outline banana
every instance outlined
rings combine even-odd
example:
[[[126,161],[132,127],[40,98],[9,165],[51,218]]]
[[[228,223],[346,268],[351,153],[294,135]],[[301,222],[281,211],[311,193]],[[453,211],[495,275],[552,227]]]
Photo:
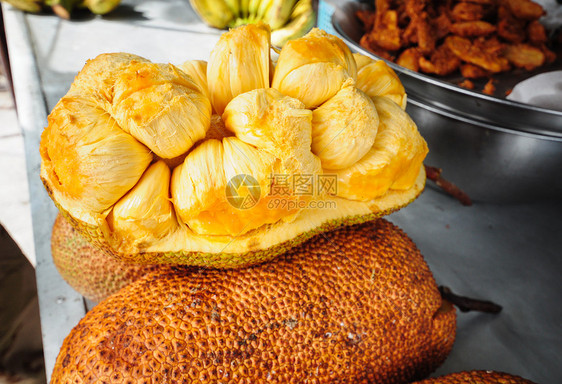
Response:
[[[25,12],[36,13],[40,12],[42,9],[42,5],[43,1],[41,0],[3,0],[1,1],[5,2],[18,9]]]
[[[55,14],[60,17],[64,19],[69,19],[73,9],[80,5],[81,0],[46,0],[44,5],[50,6]]]
[[[273,0],[261,0],[257,11],[257,19],[260,20],[264,20],[266,14],[270,8],[273,2]]]
[[[299,0],[295,5],[292,11],[290,18],[291,20],[296,18],[302,14],[305,13],[309,12],[313,12],[312,1],[308,0]]]
[[[231,11],[234,16],[237,16],[240,12],[240,0],[225,0],[225,2]]]
[[[203,20],[207,24],[213,27],[220,29],[226,28],[235,16],[230,8],[224,0],[190,0],[190,4]],[[242,1],[243,4],[245,0]]]
[[[289,19],[294,6],[296,1],[294,0],[274,0],[271,6],[266,13],[263,21],[270,25],[271,29],[274,30],[282,27]]]
[[[238,16],[243,19],[247,19],[249,15],[249,4],[250,0],[240,0],[240,10]]]
[[[120,4],[120,0],[84,0],[83,5],[87,7],[92,13],[102,15],[110,12],[114,9]]]
[[[249,6],[248,13],[249,11],[248,20],[250,22],[257,22],[258,20],[257,18],[258,10],[261,0],[250,0],[249,2]]]
[[[281,47],[289,40],[302,36],[314,26],[315,18],[311,0],[299,0],[295,6],[291,15],[291,18],[287,24],[283,27],[272,31],[271,36],[271,41],[273,46]]]

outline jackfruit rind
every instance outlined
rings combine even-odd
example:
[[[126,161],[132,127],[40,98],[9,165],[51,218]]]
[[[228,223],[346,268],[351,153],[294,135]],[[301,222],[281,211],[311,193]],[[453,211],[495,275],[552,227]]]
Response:
[[[213,383],[224,381],[263,383],[308,382],[312,377],[316,383],[405,383],[425,377],[442,363],[451,350],[455,338],[456,318],[455,308],[443,302],[429,268],[413,242],[399,229],[384,219],[361,225],[345,227],[317,237],[268,263],[254,267],[235,270],[219,270],[207,268],[175,268],[146,275],[93,308],[65,338],[53,370],[52,383],[83,382],[134,382],[199,381]]]
[[[101,301],[149,272],[165,268],[172,268],[171,266],[159,265],[146,265],[134,263],[128,263],[118,259],[96,247],[79,233],[71,225],[60,213],[55,220],[52,231],[51,240],[51,252],[54,264],[58,272],[71,287],[86,298],[96,303]]]
[[[146,249],[119,249],[118,244],[112,244],[108,225],[101,226],[89,225],[69,215],[55,202],[59,209],[70,223],[104,251],[122,260],[147,264],[158,263],[176,264],[220,268],[237,268],[269,261],[318,234],[328,232],[342,226],[364,223],[389,214],[411,203],[423,191],[425,183],[425,169],[421,167],[416,181],[413,187],[407,190],[393,190],[381,197],[367,202],[361,202],[332,197],[330,201],[336,205],[338,209],[307,209],[292,222],[288,223],[282,221],[264,226],[237,237],[223,236],[195,236],[184,227]]]

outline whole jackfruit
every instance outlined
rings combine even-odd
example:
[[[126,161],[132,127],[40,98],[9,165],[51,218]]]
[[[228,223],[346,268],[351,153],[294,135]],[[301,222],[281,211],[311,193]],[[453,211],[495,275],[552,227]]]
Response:
[[[434,378],[431,378],[413,383],[414,384],[536,384],[531,381],[518,376],[505,373],[485,370],[487,371],[480,370],[482,371],[465,371],[446,375]]]
[[[300,382],[331,383],[405,383],[425,377],[445,360],[455,339],[456,319],[455,308],[442,300],[430,270],[412,241],[397,227],[382,219],[361,225],[345,227],[316,237],[270,262],[249,268],[225,270],[180,267],[151,273],[124,288],[89,311],[65,339],[55,364],[51,383],[191,382],[284,383]]]
[[[364,222],[399,209],[415,199],[424,188],[425,175],[422,163],[428,148],[407,113],[386,97],[369,95],[355,83],[357,65],[351,52],[340,39],[317,30],[300,39],[292,41],[282,49],[276,66],[272,63],[269,27],[259,23],[236,28],[221,36],[208,61],[188,61],[179,66],[155,63],[127,53],[103,54],[88,62],[51,113],[40,143],[42,181],[54,202],[80,232],[108,252],[128,261],[226,267],[246,266],[268,260],[320,232],[341,226]]]
[[[59,273],[68,284],[79,293],[88,299],[96,303],[103,300],[120,289],[152,271],[161,270],[169,266],[155,265],[144,265],[133,263],[127,263],[116,259],[112,256],[105,253],[100,249],[94,246],[77,231],[72,226],[60,213],[55,220],[52,231],[51,242],[51,251],[54,264]]]

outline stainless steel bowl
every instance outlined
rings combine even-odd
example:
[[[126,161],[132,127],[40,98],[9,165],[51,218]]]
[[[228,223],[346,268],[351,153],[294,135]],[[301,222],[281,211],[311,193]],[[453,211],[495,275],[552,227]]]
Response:
[[[500,202],[529,201],[546,198],[562,199],[562,112],[537,107],[490,96],[462,88],[451,83],[409,70],[387,61],[401,79],[408,95],[407,111],[416,123],[430,150],[425,164],[442,168],[444,177],[455,183],[475,201]],[[354,12],[365,5],[355,2],[347,2],[336,8],[331,21],[336,32],[353,51],[378,59],[380,58],[361,47],[359,41],[363,33],[361,24]]]

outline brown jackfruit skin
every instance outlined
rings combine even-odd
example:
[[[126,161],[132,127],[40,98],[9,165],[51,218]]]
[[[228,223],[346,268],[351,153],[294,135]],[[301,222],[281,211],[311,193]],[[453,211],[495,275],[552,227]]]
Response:
[[[140,265],[121,261],[109,255],[86,240],[60,213],[55,220],[53,227],[51,239],[51,250],[54,263],[59,273],[72,288],[91,301],[98,302],[106,298],[120,289],[148,273],[164,266],[150,265]]]
[[[342,228],[316,237],[270,262],[249,268],[226,270],[180,267],[148,274],[99,304],[84,317],[63,342],[52,376],[52,383],[188,383],[192,382],[257,383],[404,383],[425,377],[444,361],[451,349],[455,338],[456,316],[453,306],[443,303],[430,270],[413,242],[399,229],[381,218],[374,222]]]
[[[535,384],[535,383],[526,379],[513,375],[507,373],[482,370],[478,370],[476,371],[466,371],[445,375],[440,377],[427,379],[412,384]]]

